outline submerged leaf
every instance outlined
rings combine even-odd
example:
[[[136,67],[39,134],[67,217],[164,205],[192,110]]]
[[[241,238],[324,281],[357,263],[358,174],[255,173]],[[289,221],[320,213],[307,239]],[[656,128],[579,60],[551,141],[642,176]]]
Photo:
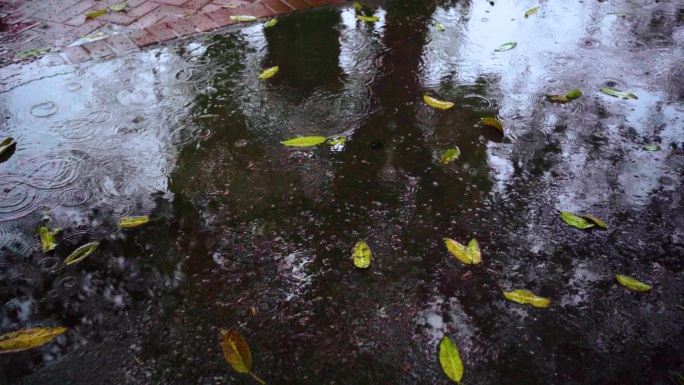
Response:
[[[658,145],[646,145],[645,147],[644,145],[644,150],[649,151],[657,151],[661,149],[662,148]]]
[[[440,109],[448,109],[453,107],[455,103],[440,100],[429,96],[424,94],[423,98],[425,103],[433,107]]]
[[[589,215],[585,215],[581,217],[592,222],[598,226],[602,228],[607,229],[607,226],[604,222],[597,218],[593,216]]]
[[[38,328],[26,329],[5,334],[0,337],[0,353],[8,353],[26,350],[40,346],[50,341],[59,335],[64,333],[68,328],[60,327],[58,328]]]
[[[581,97],[582,93],[580,90],[574,90],[566,94],[566,98],[569,100],[573,100],[578,98]]]
[[[359,268],[368,268],[371,262],[372,253],[370,249],[364,241],[360,241],[355,244],[353,256],[354,265]]]
[[[548,101],[556,103],[566,103],[570,101],[567,97],[567,95],[549,95],[546,97]]]
[[[520,289],[509,292],[503,292],[504,296],[508,299],[515,302],[522,304],[530,304],[535,307],[539,307],[543,308],[548,307],[551,299],[536,296],[531,292],[527,290]]]
[[[444,238],[445,244],[447,248],[457,259],[466,264],[475,265],[481,262],[481,253],[477,241],[473,238],[470,242],[467,247],[452,239],[448,238]]]
[[[358,2],[354,2],[353,5],[354,8],[358,10],[362,10],[363,6],[359,3]]]
[[[150,221],[150,220],[149,216],[136,216],[132,217],[127,217],[123,218],[119,221],[118,226],[120,228],[129,228],[138,226],[146,223]]]
[[[95,11],[85,14],[86,18],[90,18],[93,19],[105,14],[106,12],[106,10],[102,9],[104,10],[99,10]]]
[[[99,245],[99,241],[94,241],[96,242],[91,242],[84,245],[78,248],[67,257],[64,262],[66,266],[67,265],[78,263],[87,257],[95,251]]]
[[[114,12],[119,12],[125,9],[128,5],[128,3],[127,2],[123,2],[125,3],[116,4],[109,6],[109,9]]]
[[[16,146],[16,142],[12,137],[8,137],[1,142],[0,143],[0,156],[1,156],[7,151],[11,148]]]
[[[458,382],[462,379],[464,369],[458,349],[452,341],[446,336],[444,336],[439,345],[439,360],[445,374],[453,381]]]
[[[258,19],[254,16],[248,15],[237,15],[233,16],[230,16],[230,19],[234,21],[241,21],[246,22],[255,21]]]
[[[501,52],[509,50],[514,48],[517,46],[517,42],[509,42],[503,44],[494,51],[499,52]]]
[[[291,147],[305,147],[314,146],[325,142],[327,138],[320,136],[309,136],[305,137],[299,137],[295,138],[285,141],[281,142],[283,145]]]
[[[624,99],[638,99],[638,97],[632,93],[628,93],[608,88],[602,88],[601,91],[602,92],[609,95],[617,97],[620,97]]]
[[[440,25],[442,24],[436,23],[434,25],[437,31],[445,31],[445,30],[444,26]]]
[[[631,290],[640,292],[647,291],[651,290],[651,286],[643,283],[633,278],[619,274],[615,276],[618,282],[625,287]]]
[[[274,67],[269,68],[261,72],[258,76],[259,79],[267,79],[273,76],[279,71],[279,67],[278,66],[274,66]]]
[[[535,7],[525,12],[525,18],[526,18],[534,14],[535,14],[539,11],[539,7]]]
[[[460,156],[460,150],[457,147],[446,150],[441,157],[441,161],[440,159],[441,164],[447,164],[454,161],[455,160]]]
[[[269,22],[264,23],[264,27],[267,28],[273,27],[274,26],[278,23],[278,19],[275,18],[268,21]]]
[[[251,372],[252,362],[251,352],[246,342],[238,332],[233,330],[228,330],[222,329],[220,332],[220,344],[226,361],[237,371],[241,373],[247,373]]]
[[[480,122],[484,125],[493,127],[499,130],[502,134],[504,133],[504,129],[502,124],[498,119],[490,117],[484,117],[486,118],[482,118]]]
[[[54,237],[60,230],[60,229],[49,230],[47,226],[39,226],[37,229],[37,235],[40,236],[42,248],[44,252],[48,252],[54,250],[56,246],[56,243]]]
[[[596,224],[590,222],[583,218],[569,212],[562,211],[561,214],[562,219],[567,223],[577,228],[583,229],[592,227]]]
[[[380,20],[380,18],[376,16],[365,16],[357,15],[356,18],[361,21],[368,22],[376,22]]]

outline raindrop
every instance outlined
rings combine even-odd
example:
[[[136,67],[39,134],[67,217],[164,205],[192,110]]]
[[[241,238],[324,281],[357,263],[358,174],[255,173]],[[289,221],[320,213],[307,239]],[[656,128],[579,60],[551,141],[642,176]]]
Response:
[[[57,105],[52,102],[45,102],[32,106],[30,112],[32,116],[37,117],[42,117],[40,118],[48,117],[57,113],[58,109]]]
[[[78,83],[70,83],[65,86],[67,91],[72,92],[76,91],[82,88],[82,85]]]

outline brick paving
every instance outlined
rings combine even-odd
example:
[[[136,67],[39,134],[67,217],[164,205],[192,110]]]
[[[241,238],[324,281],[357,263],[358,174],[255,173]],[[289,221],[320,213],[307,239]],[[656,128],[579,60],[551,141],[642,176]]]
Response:
[[[143,47],[183,37],[224,27],[236,23],[230,16],[249,15],[262,19],[319,6],[344,2],[347,0],[129,0],[122,11],[109,10],[109,6],[123,3],[123,0],[0,0],[0,67],[22,60],[30,60],[37,52],[59,52],[62,59],[71,64],[77,64],[93,59],[119,55],[138,50]],[[118,32],[96,41],[88,41],[93,33],[109,25]],[[87,14],[105,9],[107,13],[91,19]],[[82,44],[73,45],[78,41],[86,41]]]

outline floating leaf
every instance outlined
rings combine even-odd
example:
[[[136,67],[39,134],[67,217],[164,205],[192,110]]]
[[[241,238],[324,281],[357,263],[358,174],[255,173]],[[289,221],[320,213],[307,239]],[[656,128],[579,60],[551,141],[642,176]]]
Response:
[[[658,151],[662,148],[658,145],[646,145],[645,147],[644,145],[644,150],[649,151]],[[1,155],[1,151],[0,153]]]
[[[372,253],[370,249],[364,241],[360,241],[355,244],[353,256],[354,265],[359,268],[368,268],[371,262]]]
[[[635,291],[642,292],[651,290],[651,286],[643,283],[633,278],[619,274],[615,276],[618,282],[622,285],[630,290]]]
[[[602,88],[601,91],[602,92],[609,95],[617,97],[620,97],[624,99],[638,99],[638,97],[632,93],[628,93],[608,88]]]
[[[248,15],[238,15],[234,16],[230,16],[230,19],[234,21],[239,21],[246,22],[255,21],[258,19],[254,16]]]
[[[475,265],[481,262],[481,254],[479,246],[477,242],[474,238],[470,241],[467,247],[452,239],[448,238],[444,238],[445,244],[447,248],[457,259],[466,264]]]
[[[34,49],[25,51],[15,56],[19,59],[28,57],[41,55],[47,53],[51,52],[51,48],[48,48],[44,49]]]
[[[448,109],[453,107],[455,103],[444,101],[442,101],[424,94],[423,98],[425,103],[433,107],[440,109]]]
[[[26,350],[46,344],[57,336],[62,334],[68,329],[63,327],[57,328],[38,328],[26,329],[5,334],[0,337],[0,353],[8,353]]]
[[[278,19],[275,18],[268,21],[269,22],[264,23],[264,27],[267,28],[273,27],[274,26],[278,23]]]
[[[109,6],[109,9],[113,12],[119,12],[125,9],[128,5],[127,1],[123,3],[116,4]]]
[[[0,143],[0,156],[1,156],[6,152],[11,149],[11,148],[16,146],[16,142],[12,137],[8,137],[1,142]]]
[[[437,31],[445,31],[445,30],[444,26],[440,25],[442,24],[436,23],[434,25]]]
[[[592,227],[596,224],[590,222],[583,218],[569,212],[562,211],[561,214],[562,219],[567,223],[577,228],[583,229]]]
[[[552,102],[559,103],[566,103],[570,101],[567,97],[567,95],[549,95],[545,98],[550,101]]]
[[[354,2],[353,5],[354,8],[360,11],[361,9],[362,11],[363,6],[359,3],[358,2]]]
[[[566,98],[569,100],[573,100],[578,98],[581,97],[582,93],[580,90],[574,90],[566,94]]]
[[[447,336],[444,336],[439,345],[439,360],[445,374],[452,380],[458,383],[462,378],[464,370],[460,355],[456,346]]]
[[[503,44],[494,51],[498,52],[503,52],[514,48],[517,46],[517,42],[510,42]]]
[[[239,333],[233,330],[228,330],[222,329],[220,332],[220,344],[226,361],[237,371],[241,373],[248,373],[254,378],[262,384],[264,384],[264,382],[251,372],[252,362],[251,352],[246,342]]]
[[[40,236],[42,248],[44,252],[48,252],[54,250],[56,246],[56,243],[54,237],[60,230],[60,229],[49,230],[47,226],[41,226],[37,227],[37,235]]]
[[[373,17],[367,16],[365,16],[357,15],[356,18],[361,21],[368,22],[376,22],[380,20],[380,18],[376,16],[371,16]]]
[[[99,241],[94,241],[96,242],[91,242],[84,245],[78,248],[65,259],[64,263],[67,265],[78,263],[87,257],[95,251],[99,245]]]
[[[504,129],[502,124],[498,119],[490,117],[484,117],[486,118],[482,118],[480,122],[484,125],[493,127],[499,130],[502,134],[504,133]]]
[[[106,10],[102,9],[104,10],[99,10],[95,11],[85,14],[86,18],[90,18],[93,19],[105,14],[106,12]]]
[[[306,137],[299,137],[288,140],[280,143],[286,146],[293,147],[308,147],[317,145],[325,142],[327,138],[320,136],[308,136]]]
[[[150,220],[149,216],[136,216],[132,217],[127,217],[123,218],[119,221],[118,226],[120,228],[129,228],[139,226],[146,223],[150,221]]]
[[[279,67],[278,66],[274,66],[274,67],[269,68],[261,72],[258,76],[259,79],[267,79],[273,76],[279,71]]]
[[[543,308],[548,307],[551,299],[539,297],[535,295],[531,292],[527,290],[515,290],[511,292],[503,292],[504,296],[508,299],[515,302],[522,304],[530,304],[535,307],[539,307]]]
[[[460,151],[457,147],[446,150],[444,153],[441,157],[441,161],[440,159],[441,164],[447,164],[452,162],[457,159],[460,155]]]
[[[598,226],[602,228],[607,229],[607,226],[604,222],[597,218],[593,216],[589,215],[585,215],[581,217],[592,222]]]
[[[532,15],[537,13],[539,11],[539,7],[535,7],[525,12],[525,18],[527,18]]]
[[[611,12],[607,14],[610,15],[614,15],[618,17],[624,17],[627,15],[624,13],[615,12]]]

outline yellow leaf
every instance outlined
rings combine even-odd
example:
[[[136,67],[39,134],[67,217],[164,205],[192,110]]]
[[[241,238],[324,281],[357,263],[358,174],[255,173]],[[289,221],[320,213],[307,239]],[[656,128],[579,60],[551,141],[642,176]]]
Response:
[[[273,76],[279,71],[279,67],[278,66],[274,66],[274,67],[269,68],[261,72],[258,76],[259,79],[267,79]]]
[[[589,215],[585,215],[581,217],[594,223],[598,226],[602,228],[607,229],[607,225],[604,222],[597,218],[593,216]]]
[[[57,336],[64,333],[68,328],[61,327],[59,328],[35,328],[22,330],[9,333],[0,336],[0,353],[5,353],[21,351],[40,346],[50,341]]]
[[[531,9],[526,12],[525,13],[525,18],[526,18],[538,12],[539,11],[539,7],[536,7]]]
[[[251,372],[252,362],[251,352],[246,342],[239,333],[233,330],[228,330],[222,329],[220,332],[220,344],[226,361],[237,371],[241,373],[248,373],[254,378],[262,384],[264,384],[264,382]]]
[[[305,137],[300,137],[294,138],[286,141],[280,142],[284,145],[290,147],[308,147],[317,145],[325,142],[327,138],[320,136],[309,136]]]
[[[462,362],[457,348],[453,342],[446,336],[441,341],[439,347],[439,360],[445,374],[452,380],[458,383],[462,378],[464,370]]]
[[[123,3],[116,4],[109,6],[109,9],[114,12],[119,12],[125,9],[128,5],[127,1]]]
[[[530,304],[535,307],[540,307],[544,308],[549,306],[550,300],[551,299],[539,297],[535,295],[531,292],[527,290],[515,290],[511,292],[503,292],[504,296],[508,299],[521,304]]]
[[[106,12],[106,10],[98,10],[85,14],[86,18],[90,18],[93,19],[105,14]]]
[[[472,262],[472,264],[477,264],[481,262],[481,251],[478,243],[476,239],[474,237],[469,243],[467,248],[466,251],[466,255]]]
[[[67,265],[74,264],[81,261],[87,257],[96,250],[99,245],[98,240],[94,242],[88,243],[78,248],[67,257],[64,262],[66,266]]]
[[[502,124],[498,119],[490,117],[486,117],[481,119],[481,123],[484,125],[493,127],[499,130],[502,134],[504,133],[504,129]]]
[[[356,18],[361,21],[368,22],[376,22],[380,20],[380,18],[376,16],[365,16],[357,15]]]
[[[457,259],[466,264],[473,265],[477,264],[481,262],[481,255],[480,251],[479,246],[474,238],[470,241],[468,247],[452,239],[448,238],[444,238],[446,247]]]
[[[371,262],[372,253],[370,249],[364,241],[360,241],[355,244],[354,251],[353,255],[354,265],[359,268],[368,268]]]
[[[630,290],[642,292],[651,290],[651,286],[643,283],[633,278],[619,274],[615,276],[619,283]]]
[[[243,21],[247,22],[251,21],[255,21],[258,19],[254,16],[248,15],[237,15],[235,16],[230,16],[230,19],[234,21]]]
[[[425,103],[433,107],[440,109],[448,109],[453,107],[455,103],[444,101],[439,100],[428,95],[424,95],[423,99]]]
[[[123,218],[119,221],[118,226],[120,228],[129,228],[138,226],[146,223],[150,221],[150,220],[149,216],[135,216],[131,217],[127,217]]]

